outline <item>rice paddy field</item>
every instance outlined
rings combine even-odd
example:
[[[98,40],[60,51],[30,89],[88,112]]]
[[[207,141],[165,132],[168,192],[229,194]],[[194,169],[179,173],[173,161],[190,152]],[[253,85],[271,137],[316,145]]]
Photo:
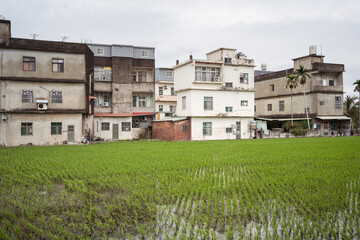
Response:
[[[313,138],[191,142],[131,141],[86,145],[0,148],[0,239],[360,239],[360,137],[335,137],[330,138]]]

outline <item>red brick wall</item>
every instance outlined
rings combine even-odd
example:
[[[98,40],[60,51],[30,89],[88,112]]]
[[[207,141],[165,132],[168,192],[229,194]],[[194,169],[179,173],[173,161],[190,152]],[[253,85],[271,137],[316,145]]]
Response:
[[[154,122],[152,124],[152,137],[153,139],[166,140],[179,140],[177,141],[186,140],[190,140],[191,138],[191,131],[190,120],[183,120],[174,122],[170,121],[166,121]],[[187,125],[187,131],[183,131],[183,125]]]
[[[188,118],[187,120],[185,120],[174,122],[175,128],[175,140],[182,141],[187,140],[191,140],[191,122]],[[183,131],[183,126],[186,125],[187,125],[187,131]]]

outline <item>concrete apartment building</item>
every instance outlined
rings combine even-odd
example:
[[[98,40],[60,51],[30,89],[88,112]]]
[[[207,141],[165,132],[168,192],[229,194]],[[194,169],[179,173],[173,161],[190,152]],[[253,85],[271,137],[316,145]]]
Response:
[[[94,96],[96,97],[94,119],[94,132],[95,136],[109,140],[120,140],[138,138],[141,131],[150,130],[155,111],[154,98],[154,80],[155,58],[155,49],[147,47],[140,47],[128,45],[87,44],[94,53]]]
[[[90,98],[92,91],[92,83],[91,76],[93,69],[93,52],[84,44],[11,38],[11,22],[7,20],[0,20],[0,109],[1,113],[0,132],[0,145],[7,146],[13,146],[29,144],[40,145],[71,143],[80,143],[82,137],[90,131],[92,122]]]
[[[156,115],[155,119],[159,120],[165,117],[173,117],[176,109],[176,101],[177,101],[175,92],[174,87],[174,74],[172,68],[156,68],[155,71],[155,107]]]
[[[243,54],[236,51],[236,49],[224,48],[220,48],[206,54],[207,60],[194,59],[190,55],[190,59],[173,67],[174,71],[174,83],[177,100],[176,117],[186,117],[189,123],[187,127],[183,126],[183,131],[190,131],[191,140],[241,139],[245,139],[254,136],[249,126],[254,118],[254,61],[248,58]],[[183,118],[178,121],[185,121]]]
[[[309,55],[293,59],[294,68],[259,75],[255,77],[255,98],[256,110],[255,115],[258,120],[266,121],[269,128],[277,128],[287,121],[291,121],[291,93],[290,88],[286,88],[286,76],[291,73],[302,65],[309,70],[310,79],[307,79],[305,87],[306,98],[311,128],[317,130],[321,136],[327,136],[336,135],[341,132],[343,134],[350,135],[350,118],[345,117],[343,113],[343,80],[344,64],[324,63],[324,56],[316,55],[316,47],[311,47]],[[294,120],[306,120],[306,116],[303,90],[303,86],[299,84],[297,88],[293,90],[293,112]]]

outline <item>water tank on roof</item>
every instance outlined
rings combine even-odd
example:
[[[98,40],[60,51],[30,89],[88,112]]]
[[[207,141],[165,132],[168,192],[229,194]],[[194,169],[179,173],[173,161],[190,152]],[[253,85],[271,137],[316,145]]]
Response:
[[[317,52],[316,54],[317,50],[315,45],[311,45],[309,48],[309,54],[311,55],[315,54],[316,56]]]
[[[266,71],[267,69],[267,64],[261,64],[261,69],[262,71]]]

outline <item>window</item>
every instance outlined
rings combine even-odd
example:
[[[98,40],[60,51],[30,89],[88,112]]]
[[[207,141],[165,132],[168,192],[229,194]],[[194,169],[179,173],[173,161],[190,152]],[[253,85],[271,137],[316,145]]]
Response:
[[[267,104],[267,109],[268,111],[272,111],[272,104]]]
[[[34,95],[33,90],[22,90],[22,103],[33,103],[34,101]]]
[[[170,106],[170,112],[175,112],[175,108],[177,107],[173,106]]]
[[[149,107],[153,106],[152,103],[152,94],[135,94],[137,95],[133,95],[133,107]]]
[[[173,77],[173,72],[171,71],[166,71],[166,77]]]
[[[94,69],[94,80],[97,81],[112,81],[112,71],[111,67],[103,67],[95,66]]]
[[[204,110],[213,110],[213,97],[204,97]]]
[[[111,97],[112,99],[111,93],[97,92],[95,92],[96,102],[95,106],[98,107],[111,107]]]
[[[203,122],[203,133],[204,137],[206,135],[212,135],[212,122]]]
[[[35,57],[23,57],[23,70],[26,71],[36,71],[36,61]]]
[[[142,57],[148,57],[148,51],[144,50],[142,52]]]
[[[225,64],[231,64],[232,63],[232,59],[230,58],[225,58]]]
[[[102,122],[101,125],[101,129],[102,131],[106,131],[110,130],[110,123],[108,122]]]
[[[322,81],[322,86],[327,86],[327,81],[328,80],[324,79]]]
[[[182,99],[182,110],[186,110],[186,96],[183,96]]]
[[[225,85],[226,88],[232,88],[233,87],[233,83],[231,82],[226,82]]]
[[[96,53],[97,51],[97,55],[104,55],[104,48],[97,48]]]
[[[64,59],[57,59],[53,58],[52,61],[52,71],[55,72],[64,72]]]
[[[279,111],[284,111],[285,107],[285,102],[283,101],[279,101]]]
[[[335,108],[337,109],[341,109],[342,107],[341,97],[337,96],[339,97],[335,97]]]
[[[329,80],[329,86],[335,86],[335,81],[333,80]]]
[[[320,106],[325,105],[325,102],[324,101],[320,101]]]
[[[51,135],[61,135],[62,133],[62,123],[60,122],[51,122]]]
[[[133,82],[146,82],[146,72],[144,71],[140,71],[136,72],[133,72]]]
[[[182,131],[187,131],[188,129],[188,125],[183,125],[182,127]]]
[[[206,67],[196,67],[195,70],[195,81],[214,82],[219,82],[220,80],[220,68]]]
[[[228,127],[227,129],[226,127],[226,133],[232,133],[232,127]]]
[[[270,91],[273,92],[274,90],[274,84],[271,84],[270,87]]]
[[[256,105],[254,105],[254,112],[256,112]]]
[[[163,87],[159,87],[159,95],[163,95]]]
[[[23,123],[21,123],[21,135],[23,136],[32,135],[33,131],[33,123],[25,122]]]
[[[304,108],[304,110],[305,114],[307,109],[307,113],[311,112],[310,111],[310,109],[308,108]]]
[[[52,103],[62,103],[62,91],[52,91]]]
[[[171,95],[174,96],[175,95],[174,91],[174,87],[171,87]]]
[[[159,105],[159,112],[163,112],[163,105]]]
[[[233,112],[233,107],[229,106],[227,106],[226,108],[225,106],[225,111],[228,112]]]
[[[246,100],[242,100],[241,102],[241,106],[248,106],[248,101]]]
[[[336,131],[337,129],[337,123],[335,122],[330,122],[330,131]]]
[[[240,73],[240,83],[248,84],[248,73]]]
[[[131,129],[131,125],[130,127],[131,123],[129,122],[122,122],[122,131],[130,131]]]

